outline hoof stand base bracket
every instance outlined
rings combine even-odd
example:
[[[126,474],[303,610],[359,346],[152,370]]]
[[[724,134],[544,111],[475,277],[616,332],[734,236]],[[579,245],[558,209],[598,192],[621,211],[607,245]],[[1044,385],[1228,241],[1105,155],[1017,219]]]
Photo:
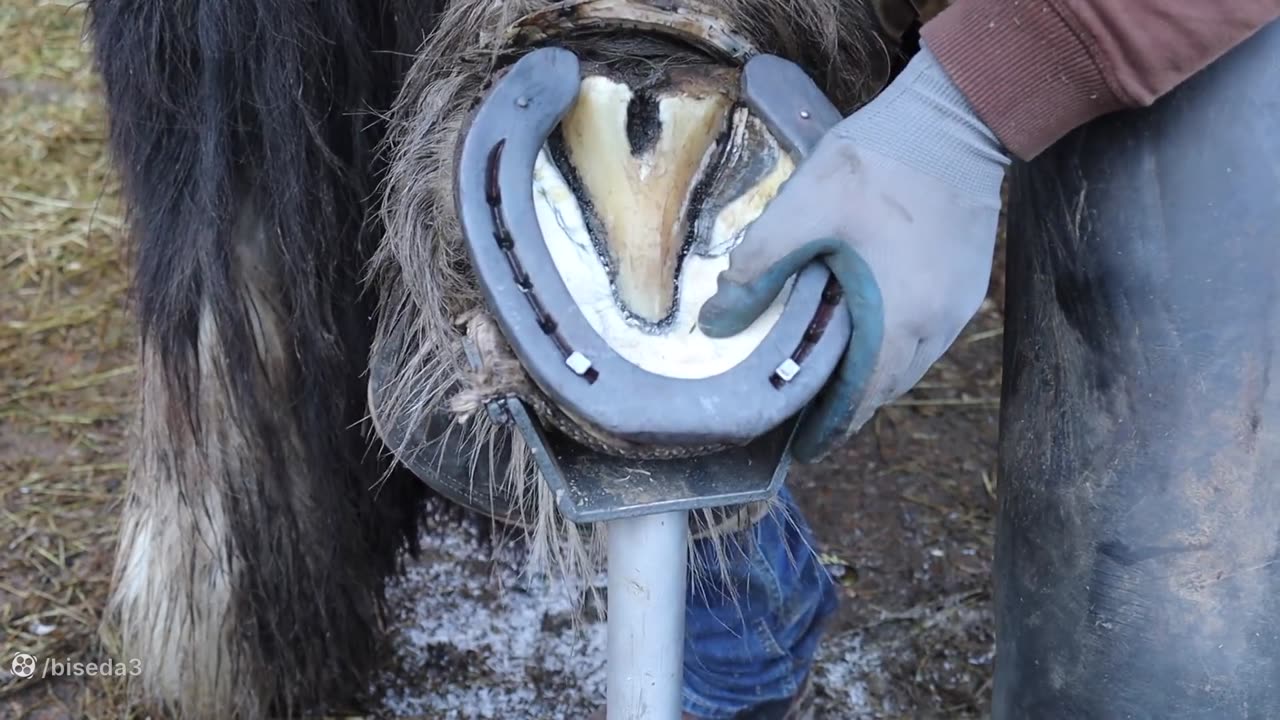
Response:
[[[517,397],[490,401],[488,411],[514,425],[527,444],[564,517],[576,523],[602,522],[650,514],[728,506],[769,499],[777,493],[790,467],[789,446],[795,423],[790,421],[744,446],[692,458],[653,460],[629,459],[597,452],[543,427]]]

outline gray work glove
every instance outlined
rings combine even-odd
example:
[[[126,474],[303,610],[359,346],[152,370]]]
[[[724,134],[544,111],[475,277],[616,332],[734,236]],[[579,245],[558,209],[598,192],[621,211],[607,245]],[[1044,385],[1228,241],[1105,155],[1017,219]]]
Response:
[[[1000,188],[1009,159],[996,137],[978,117],[926,47],[879,96],[834,127],[786,183],[730,255],[730,266],[719,277],[718,291],[701,308],[699,322],[707,336],[724,337],[742,331],[770,304],[788,278],[817,258],[827,264],[841,285],[854,327],[849,349],[829,383],[806,411],[796,434],[792,455],[800,462],[814,462],[862,426],[878,408],[908,392],[952,343],[979,308],[989,284],[1000,205]]]

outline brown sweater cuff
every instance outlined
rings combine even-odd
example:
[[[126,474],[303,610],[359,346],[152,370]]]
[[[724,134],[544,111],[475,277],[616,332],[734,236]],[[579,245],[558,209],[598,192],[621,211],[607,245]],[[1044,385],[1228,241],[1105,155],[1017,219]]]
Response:
[[[978,114],[1010,153],[1026,161],[1032,158],[1073,129],[1101,115],[1125,107],[1091,53],[1089,43],[1069,25],[1050,0],[959,0],[922,28],[921,37]]]

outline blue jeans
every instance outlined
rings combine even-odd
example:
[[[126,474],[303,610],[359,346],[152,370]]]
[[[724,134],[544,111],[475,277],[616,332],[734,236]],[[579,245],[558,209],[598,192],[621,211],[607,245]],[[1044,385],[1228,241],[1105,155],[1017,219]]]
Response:
[[[684,711],[701,719],[720,720],[765,702],[788,698],[799,690],[809,672],[827,619],[836,611],[838,596],[834,583],[816,556],[811,532],[785,487],[781,492],[779,506],[748,531],[732,539],[724,557],[718,558],[710,541],[695,541],[693,562],[698,568],[690,579],[686,619],[684,675]]]

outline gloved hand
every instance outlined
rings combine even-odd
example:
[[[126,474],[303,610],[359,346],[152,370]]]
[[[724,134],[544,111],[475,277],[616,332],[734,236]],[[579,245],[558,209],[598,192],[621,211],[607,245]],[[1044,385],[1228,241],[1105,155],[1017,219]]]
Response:
[[[827,264],[841,285],[853,323],[852,340],[840,366],[802,418],[792,450],[799,462],[815,462],[861,427],[879,407],[909,391],[952,343],[979,308],[989,284],[1000,205],[1000,188],[1009,157],[995,136],[978,117],[926,47],[922,48],[895,80],[872,101],[834,127],[805,160],[747,232],[718,281],[718,291],[701,307],[699,323],[706,335],[720,338],[741,332],[767,307],[789,277],[817,258]]]

